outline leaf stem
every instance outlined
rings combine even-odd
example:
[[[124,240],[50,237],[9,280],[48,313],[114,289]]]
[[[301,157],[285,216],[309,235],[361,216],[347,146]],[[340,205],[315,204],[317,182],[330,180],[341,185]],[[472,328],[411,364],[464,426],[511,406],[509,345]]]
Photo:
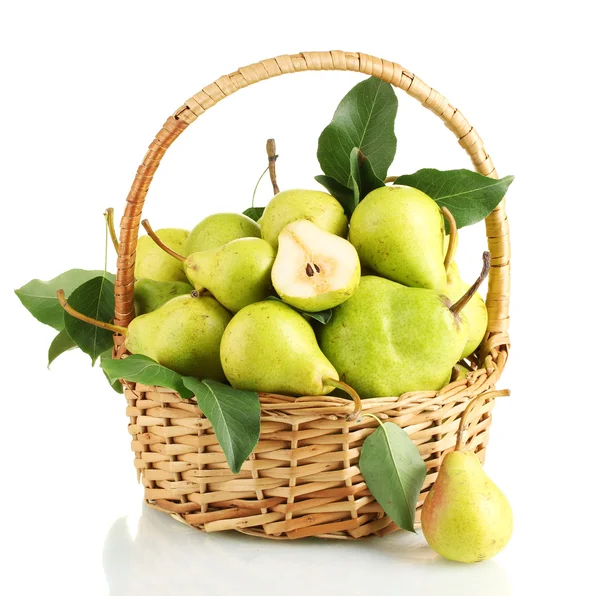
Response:
[[[476,292],[489,273],[490,265],[490,252],[485,251],[482,256],[483,260],[483,264],[481,272],[479,276],[475,282],[458,301],[448,308],[456,317]]]
[[[262,179],[269,169],[268,165],[260,176],[255,186],[252,197],[251,207],[254,208],[255,198],[256,193],[259,185]]]
[[[447,207],[442,207],[441,210],[449,226],[449,242],[444,261],[444,265],[447,275],[448,273],[450,264],[454,258],[456,251],[458,240],[458,228],[454,216]]]
[[[115,231],[114,220],[114,210],[111,206],[105,210],[104,214],[106,221],[107,228],[109,233],[115,250],[118,255],[119,246],[119,242]]]
[[[349,385],[342,381],[328,377],[322,379],[325,385],[329,385],[339,389],[345,392],[353,399],[355,407],[354,411],[346,417],[346,420],[350,422],[358,419],[362,411],[362,404],[361,399],[357,392]]]
[[[162,241],[156,234],[153,230],[148,220],[146,219],[141,222],[144,228],[148,234],[157,245],[168,254],[181,262],[186,263],[186,258],[173,250],[165,244]]]
[[[276,153],[276,145],[274,139],[268,139],[267,141],[266,148],[269,162],[268,167],[270,178],[273,188],[274,195],[276,195],[280,192],[279,189],[276,178],[276,167],[275,163],[278,157]]]
[[[470,401],[463,412],[461,416],[458,432],[457,441],[455,451],[465,452],[465,450],[467,439],[466,434],[466,429],[469,415],[473,409],[475,405],[483,399],[492,399],[504,396],[509,396],[511,392],[507,389],[501,390],[488,391],[479,395]]]
[[[384,425],[380,418],[373,414],[369,413],[363,413],[362,416],[366,417],[370,417],[377,421],[380,426],[383,427]]]
[[[82,314],[74,309],[67,303],[63,289],[59,289],[56,294],[60,304],[65,311],[72,316],[82,321],[106,330],[112,331],[114,333],[126,336],[128,331],[126,327],[117,326],[112,324],[97,320]]]

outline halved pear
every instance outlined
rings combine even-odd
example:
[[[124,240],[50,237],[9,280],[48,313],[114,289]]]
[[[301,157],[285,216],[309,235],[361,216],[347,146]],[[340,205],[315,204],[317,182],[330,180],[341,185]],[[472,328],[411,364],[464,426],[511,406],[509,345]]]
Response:
[[[323,230],[309,220],[298,220],[287,225],[280,233],[278,239],[279,247],[272,271],[272,280],[273,286],[283,301],[294,307],[307,312],[316,312],[335,307],[350,298],[360,283],[361,272],[359,259],[356,249],[347,240]]]

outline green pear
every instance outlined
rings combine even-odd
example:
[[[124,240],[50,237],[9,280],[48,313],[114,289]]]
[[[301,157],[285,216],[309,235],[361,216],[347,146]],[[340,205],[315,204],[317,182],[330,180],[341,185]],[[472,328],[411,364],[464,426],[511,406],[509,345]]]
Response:
[[[320,345],[325,355],[333,364],[343,380],[353,386],[363,398],[372,397],[398,396],[410,391],[438,390],[448,383],[454,365],[460,358],[467,340],[469,328],[461,312],[489,272],[489,253],[485,252],[482,272],[474,284],[455,304],[451,304],[446,297],[432,290],[421,288],[410,288],[380,277],[365,276],[353,296],[334,310],[332,319],[323,328],[320,335]]]
[[[143,236],[138,239],[134,276],[138,279],[144,278],[159,281],[176,281],[183,282],[187,281],[182,264],[176,259],[162,251],[149,236]],[[182,229],[166,228],[156,231],[156,235],[161,239],[163,243],[176,252],[182,252],[190,232]]]
[[[301,219],[309,220],[322,229],[333,234],[346,238],[348,230],[348,220],[340,203],[330,195],[321,191],[309,190],[287,190],[276,194],[267,205],[261,219],[260,227],[263,239],[270,243],[273,247],[277,248],[279,234],[289,223]]]
[[[234,388],[296,396],[305,395],[326,395],[334,389],[328,382],[328,378],[336,382],[339,378],[336,370],[319,349],[312,327],[301,315],[285,304],[270,300],[249,305],[237,313],[226,328],[221,344],[221,360],[227,379]]]
[[[442,214],[437,204],[423,192],[407,186],[385,186],[370,192],[359,204],[351,217],[349,239],[356,248],[363,266],[371,269],[379,275],[407,286],[442,291],[446,284],[443,247],[444,237],[444,222]]]
[[[275,258],[275,251],[270,244],[259,238],[242,238],[230,241],[220,248],[193,253],[185,259],[184,267],[188,278],[196,289],[207,288],[219,302],[232,312],[237,312],[247,305],[264,300],[271,292],[271,271]]]
[[[485,302],[480,294],[477,292],[464,308],[463,313],[469,324],[469,336],[461,358],[465,358],[474,352],[480,344],[487,330],[488,318],[488,314]],[[457,300],[466,292],[469,287],[467,283],[460,278],[458,267],[453,260],[449,266],[447,276],[447,284],[443,292],[451,301]]]
[[[193,253],[208,250],[218,249],[232,240],[249,237],[261,237],[260,226],[246,215],[235,213],[219,213],[208,216],[194,227],[188,238],[184,249],[178,251],[187,256]]]
[[[193,290],[192,286],[186,282],[175,282],[157,281],[146,279],[140,279],[135,282],[134,291],[135,312],[137,316],[151,312],[155,310],[176,296],[190,294]]]
[[[467,377],[472,371],[468,368],[460,364],[456,364],[453,368],[451,379],[453,381],[467,379]]]
[[[485,473],[477,456],[471,452],[453,451],[445,456],[436,480],[425,500],[421,515],[422,530],[428,543],[437,553],[450,560],[469,563],[487,560],[502,550],[510,539],[513,527],[513,516],[509,502],[500,490]]]
[[[172,299],[153,312],[137,317],[127,327],[125,345],[132,354],[142,354],[181,374],[220,381],[225,379],[220,360],[220,344],[223,333],[232,315],[211,296],[180,296]]]
[[[359,258],[354,247],[347,240],[323,230],[308,220],[298,220],[286,226],[279,235],[279,247],[272,271],[273,286],[283,301],[298,309],[308,312],[316,312],[332,308],[347,300],[354,292],[358,286],[361,274]]]

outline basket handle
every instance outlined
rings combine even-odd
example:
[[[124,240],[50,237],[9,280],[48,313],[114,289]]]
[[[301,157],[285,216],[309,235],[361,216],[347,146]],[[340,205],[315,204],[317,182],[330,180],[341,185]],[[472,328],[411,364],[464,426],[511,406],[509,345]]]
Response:
[[[247,66],[220,78],[186,101],[166,122],[151,144],[137,173],[128,196],[124,215],[121,221],[117,279],[115,287],[115,324],[126,327],[134,317],[134,269],[137,241],[142,209],[149,186],[164,154],[176,138],[198,117],[222,99],[251,84],[284,74],[304,71],[335,70],[359,72],[377,77],[403,90],[437,115],[456,136],[460,145],[470,157],[477,172],[496,179],[497,174],[491,159],[485,150],[481,138],[460,112],[450,104],[445,97],[398,64],[365,54],[339,51],[325,52],[306,52],[294,55],[284,55]],[[508,224],[503,200],[486,219],[486,232],[492,259],[488,284],[487,305],[489,316],[488,328],[483,349],[484,355],[501,348],[507,349],[508,344],[510,264],[510,248]]]

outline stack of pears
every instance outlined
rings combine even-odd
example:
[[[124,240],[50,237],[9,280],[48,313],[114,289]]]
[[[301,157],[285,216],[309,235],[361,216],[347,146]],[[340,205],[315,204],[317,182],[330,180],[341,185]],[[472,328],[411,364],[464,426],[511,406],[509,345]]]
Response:
[[[227,212],[209,216],[191,230],[163,229],[154,232],[147,221],[142,222],[149,235],[139,238],[135,271],[135,303],[137,316],[126,331],[128,351],[145,355],[180,373],[230,382],[234,388],[291,395],[326,395],[346,381],[363,397],[397,396],[409,391],[438,390],[449,382],[454,366],[478,347],[487,328],[487,310],[476,290],[489,269],[489,258],[479,279],[471,288],[462,281],[452,257],[456,239],[445,237],[444,216],[435,201],[419,190],[404,186],[384,186],[367,195],[348,220],[340,203],[328,193],[310,190],[289,190],[277,193],[264,210],[259,224],[245,215]],[[331,311],[326,324],[316,322],[314,312]]]

